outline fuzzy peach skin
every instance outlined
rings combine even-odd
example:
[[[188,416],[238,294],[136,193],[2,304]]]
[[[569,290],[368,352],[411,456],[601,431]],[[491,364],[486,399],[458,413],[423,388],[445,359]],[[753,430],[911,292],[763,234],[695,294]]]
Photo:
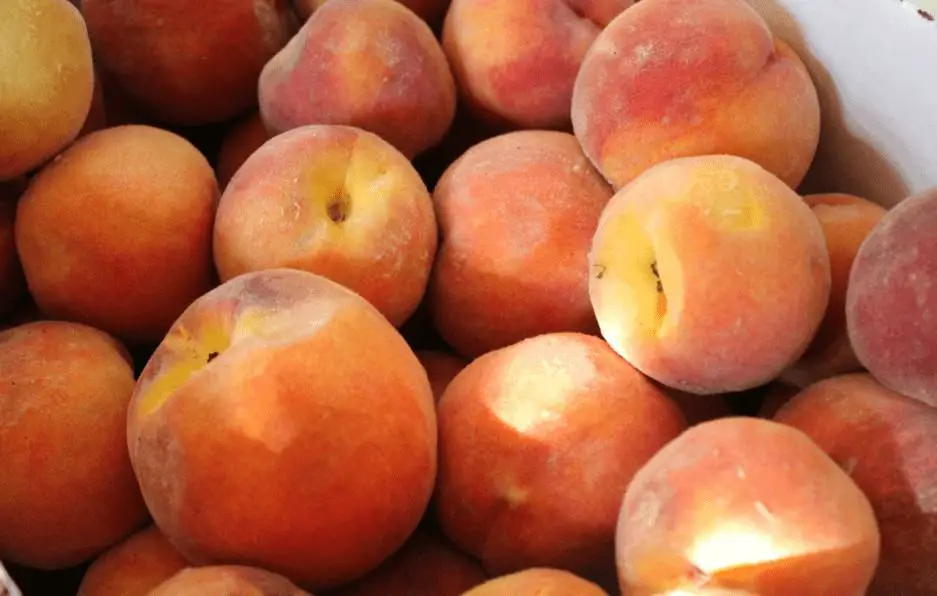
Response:
[[[566,331],[593,333],[598,330],[588,295],[588,249],[601,213],[613,192],[589,163],[572,134],[549,131],[520,131],[500,135],[471,147],[446,170],[432,194],[442,239],[430,283],[429,303],[436,328],[448,345],[465,357],[474,357],[543,333]]]
[[[488,576],[477,561],[456,548],[437,531],[428,527],[420,527],[398,551],[374,570],[352,583],[327,593],[326,596],[461,596],[467,591],[487,581]]]
[[[460,548],[479,558],[490,573],[497,575],[537,566],[557,567],[594,578],[614,570],[614,534],[621,498],[632,476],[655,452],[687,427],[679,408],[599,338],[577,333],[544,334],[474,359],[449,385],[438,406],[440,453],[435,512],[441,528]]]
[[[129,125],[100,130],[78,140],[34,178],[17,206],[15,240],[31,295],[47,317],[87,323],[132,343],[158,342],[187,305],[214,285],[211,238],[218,189],[213,170],[205,158],[191,143],[175,133],[147,126]]]
[[[85,573],[79,586],[77,596],[147,596],[150,591],[189,565],[185,558],[174,548],[157,528],[150,526],[125,539],[98,557],[89,567]]]
[[[932,594],[937,583],[937,571],[933,564],[937,557],[937,461],[932,447],[937,441],[937,410],[887,389],[867,374],[847,374],[826,379],[809,386],[787,403],[775,416],[775,420],[803,431],[844,469],[869,498],[876,513],[882,537],[881,558],[869,596],[926,596]]]
[[[723,155],[680,158],[656,165],[616,194],[605,209],[591,245],[589,293],[603,337],[639,370],[666,385],[690,393],[709,394],[739,391],[759,386],[775,378],[805,351],[823,317],[829,300],[831,278],[829,258],[819,222],[802,199],[779,179],[751,161],[739,157]]]
[[[418,173],[402,154],[377,135],[352,127],[333,125],[309,125],[280,134],[263,145],[246,160],[222,195],[214,226],[214,259],[222,282],[244,273],[275,267],[297,268],[322,275],[359,293],[376,307],[397,327],[413,313],[424,295],[437,246],[437,232],[432,200]]]
[[[840,374],[857,371],[862,368],[851,346],[846,327],[846,295],[851,268],[860,246],[886,212],[885,208],[868,200],[853,195],[837,193],[806,195],[804,199],[814,212],[823,229],[830,260],[832,281],[830,299],[826,314],[813,340],[804,355],[781,376],[787,381],[800,387],[805,387],[813,382]]]
[[[356,126],[375,133],[393,145],[410,159],[438,143],[452,124],[456,103],[455,84],[443,51],[428,25],[407,8],[392,0],[330,0],[313,14],[296,35],[264,68],[259,80],[259,98],[261,115],[269,131],[274,134],[308,124],[332,124]]]
[[[25,280],[16,249],[14,231],[16,207],[15,200],[4,200],[3,189],[0,187],[0,315],[7,315],[24,296],[26,287]]]
[[[785,425],[757,418],[735,417],[708,422],[692,427],[655,454],[635,476],[625,493],[618,525],[616,552],[621,587],[630,596],[647,596],[699,587],[747,590],[755,594],[815,596],[864,596],[879,560],[880,538],[875,516],[867,498],[845,472],[803,433]]]
[[[183,569],[149,592],[146,596],[303,596],[313,596],[298,587],[283,576],[260,568],[235,565],[219,565]]]
[[[181,315],[140,375],[129,410],[127,432],[131,460],[154,522],[182,554],[195,564],[226,562],[255,565],[283,575],[314,591],[332,588],[360,577],[398,549],[416,528],[430,500],[436,471],[436,423],[432,393],[425,371],[402,337],[373,306],[351,291],[323,277],[293,269],[272,269],[238,276],[199,298]]]
[[[848,335],[859,362],[883,384],[893,390],[937,407],[937,309],[937,211],[937,187],[904,199],[885,214],[861,245],[852,266],[846,292],[846,318]]]
[[[459,372],[466,367],[469,362],[457,356],[439,351],[422,350],[414,352],[426,370],[433,392],[434,398],[437,403],[441,398],[446,388]]]
[[[450,0],[396,0],[401,4],[411,10],[424,20],[431,25],[436,25],[441,22],[450,5]],[[304,21],[308,19],[314,12],[329,0],[293,0],[297,14]]]
[[[266,142],[271,138],[258,112],[254,112],[231,126],[223,137],[217,158],[215,168],[220,189],[224,189],[236,172],[250,156]]]
[[[787,44],[773,37],[764,19],[744,0],[642,0],[611,22],[596,39],[577,74],[572,99],[572,124],[586,154],[614,186],[619,189],[652,165],[676,157],[712,154],[735,154],[755,161],[796,189],[813,160],[819,140],[820,114],[818,96],[805,65]]]
[[[443,23],[442,42],[458,86],[468,105],[485,120],[525,129],[571,129],[570,114],[574,82],[582,61],[591,45],[606,24],[632,4],[632,0],[453,0]]]
[[[296,29],[288,0],[136,0],[132,2],[105,0],[83,0],[82,8],[95,52],[96,63],[143,112],[162,122],[181,125],[197,125],[224,121],[244,113],[257,105],[256,83],[261,70],[269,59],[286,44]]]
[[[128,459],[125,439],[126,411],[134,387],[133,368],[124,348],[117,340],[98,330],[79,324],[47,321],[26,324],[0,332],[0,440],[3,472],[0,488],[0,559],[39,569],[56,569],[74,566],[116,544],[144,522],[146,511]]]
[[[547,568],[530,568],[525,570],[495,578],[463,594],[463,596],[609,596],[598,585],[563,570]]]
[[[91,107],[95,76],[92,61],[92,50],[85,24],[78,9],[65,0],[3,0],[0,4],[0,87],[0,172],[0,181],[12,179],[38,167],[56,154],[76,137],[83,125]]]

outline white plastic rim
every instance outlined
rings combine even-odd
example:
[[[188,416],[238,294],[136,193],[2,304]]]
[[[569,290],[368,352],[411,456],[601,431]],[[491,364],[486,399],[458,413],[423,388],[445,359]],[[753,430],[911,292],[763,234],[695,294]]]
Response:
[[[5,568],[0,563],[0,596],[23,596],[9,576]]]

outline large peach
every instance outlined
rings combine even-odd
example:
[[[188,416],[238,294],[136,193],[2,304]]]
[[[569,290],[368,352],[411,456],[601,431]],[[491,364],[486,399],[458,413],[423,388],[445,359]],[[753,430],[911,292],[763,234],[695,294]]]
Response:
[[[620,581],[625,594],[647,596],[702,587],[744,589],[756,594],[815,596],[863,596],[870,583],[879,558],[880,536],[873,510],[867,498],[843,470],[803,433],[787,426],[760,418],[736,417],[703,423],[691,428],[658,452],[635,476],[624,496],[618,528],[616,551]]]
[[[80,583],[77,596],[147,596],[150,591],[189,565],[186,559],[174,548],[157,528],[151,526],[134,534],[101,555],[89,566]]]
[[[211,237],[218,190],[213,170],[202,154],[189,141],[171,132],[147,126],[129,125],[100,130],[79,139],[35,177],[18,204],[14,236],[30,292],[45,316],[86,323],[131,342],[157,342],[185,307],[214,284]]]
[[[256,82],[265,63],[288,42],[294,29],[288,0],[137,0],[130,2],[103,0],[83,0],[82,8],[94,48],[97,65],[143,111],[160,121],[174,124],[191,125],[224,121],[239,115],[257,105]]]
[[[333,125],[309,125],[285,132],[268,141],[245,161],[222,195],[214,225],[214,259],[222,282],[251,271],[280,267],[296,268],[322,275],[359,293],[376,307],[397,327],[413,313],[425,293],[437,245],[437,232],[432,200],[418,173],[402,154],[377,135],[352,127]]]
[[[445,171],[433,194],[442,239],[430,283],[429,300],[434,322],[442,338],[463,356],[474,357],[540,334],[567,331],[594,333],[598,330],[588,295],[588,249],[602,211],[612,195],[611,189],[590,164],[572,134],[549,131],[518,131],[493,137],[470,148]]]
[[[802,198],[776,177],[750,160],[735,156],[719,155],[678,158],[653,167],[616,194],[603,212],[590,252],[591,277],[589,291],[603,337],[621,354],[644,373],[669,386],[688,392],[704,394],[740,391],[759,386],[776,377],[803,354],[825,314],[831,285],[829,258],[820,224]]]
[[[95,81],[91,46],[85,24],[78,9],[65,0],[3,0],[0,6],[0,91],[0,181],[17,177],[38,167],[56,154],[77,136],[90,110]]]
[[[439,143],[453,121],[456,103],[455,86],[445,55],[428,25],[406,7],[392,0],[329,0],[311,16],[299,32],[264,68],[259,81],[260,111],[268,130],[274,134],[307,124],[334,124],[355,126],[377,134],[410,158]]]
[[[525,570],[495,578],[467,592],[462,596],[608,596],[599,586],[566,571],[548,568],[530,568]]]
[[[826,379],[811,385],[797,395],[776,414],[774,419],[803,431],[845,469],[870,500],[879,523],[882,542],[881,558],[869,595],[874,596],[924,596],[932,594],[937,583],[937,570],[933,563],[937,558],[937,459],[934,454],[934,445],[937,441],[937,410],[887,389],[867,374],[847,374]]]
[[[219,565],[183,569],[148,593],[147,596],[312,596],[281,575],[260,568],[235,565]]]
[[[937,407],[937,306],[937,208],[937,187],[904,199],[885,214],[862,243],[851,268],[846,297],[846,316],[848,336],[860,363],[883,384],[891,389]]]
[[[195,564],[234,563],[255,565],[281,574],[315,591],[348,583],[377,566],[403,544],[420,522],[431,496],[436,470],[436,429],[433,399],[425,371],[401,336],[376,309],[358,295],[323,277],[294,269],[271,269],[239,276],[200,297],[181,315],[141,373],[129,409],[127,435],[132,463],[154,522],[184,556]]]
[[[442,34],[442,42],[457,82],[469,106],[485,120],[528,129],[570,129],[570,114],[574,82],[582,61],[591,45],[605,25],[631,4],[631,0],[453,0],[446,16]]]
[[[438,405],[440,456],[435,509],[442,530],[462,549],[480,559],[490,573],[498,575],[538,566],[556,567],[597,579],[614,575],[614,536],[621,498],[635,471],[665,444],[687,427],[679,408],[600,339],[590,335],[561,333],[542,335],[487,354],[473,361],[450,383]]]
[[[396,0],[401,4],[407,7],[432,26],[439,24],[450,5],[450,0]],[[308,19],[315,11],[329,0],[293,0],[296,11],[299,17],[304,21]]]
[[[420,350],[415,353],[426,371],[437,403],[442,396],[447,386],[468,363],[466,360],[444,352],[431,350]]]
[[[746,0],[642,0],[613,20],[598,36],[583,61],[574,85],[571,114],[574,131],[589,158],[616,188],[620,188],[653,165],[677,157],[713,154],[737,155],[755,161],[794,188],[801,182],[813,159],[819,141],[820,117],[818,96],[805,65],[787,44],[774,36],[764,20]]]
[[[39,569],[55,569],[73,566],[98,554],[124,538],[144,521],[146,513],[127,455],[125,433],[126,411],[134,386],[133,370],[124,348],[109,335],[84,325],[62,322],[34,322],[0,332],[0,451],[2,455],[2,475],[0,479],[0,558]]]

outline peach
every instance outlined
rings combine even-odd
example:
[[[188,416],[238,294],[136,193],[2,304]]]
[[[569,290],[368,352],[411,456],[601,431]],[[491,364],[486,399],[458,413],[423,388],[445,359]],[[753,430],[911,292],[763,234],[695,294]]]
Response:
[[[657,453],[635,476],[624,496],[618,528],[616,551],[620,581],[625,594],[643,596],[699,588],[733,588],[759,594],[815,596],[864,596],[879,558],[880,538],[873,510],[867,498],[843,470],[801,431],[772,421],[735,416],[701,424],[689,429]]]
[[[575,575],[563,570],[547,568],[530,568],[525,570],[495,578],[467,592],[462,596],[609,596],[599,586]]]
[[[14,201],[4,200],[0,195],[0,315],[5,315],[13,309],[23,296],[26,288],[25,281],[15,245],[14,228],[16,205]]]
[[[937,236],[933,233],[937,225],[937,187],[904,199],[888,211],[879,221],[863,242],[853,263],[846,292],[846,318],[848,335],[856,355],[863,366],[888,388],[937,407],[937,315]]]
[[[51,569],[70,567],[98,554],[128,535],[145,520],[146,511],[128,459],[125,438],[126,411],[134,386],[133,369],[125,350],[116,340],[102,332],[80,324],[49,321],[26,324],[0,332],[0,443],[3,447],[3,474],[0,489],[0,559],[36,568]]]
[[[806,195],[804,199],[814,212],[823,229],[830,258],[832,284],[829,303],[826,314],[812,342],[803,357],[782,375],[790,383],[803,387],[821,379],[862,369],[850,344],[846,328],[846,295],[851,268],[861,244],[886,212],[884,207],[862,198],[842,193]]]
[[[477,144],[462,155],[445,171],[433,194],[442,239],[430,283],[429,300],[435,326],[446,343],[463,356],[474,357],[543,333],[568,332],[598,333],[588,294],[588,249],[603,209],[611,197],[611,189],[590,164],[572,134],[552,131],[518,131],[500,135]]]
[[[457,549],[437,531],[421,527],[410,537],[405,545],[377,568],[358,580],[331,592],[328,596],[460,596],[472,588],[485,582],[489,578],[478,562]]]
[[[183,569],[148,593],[147,596],[202,596],[217,595],[284,596],[312,596],[281,575],[259,568],[235,565],[220,565]]]
[[[497,575],[538,566],[553,567],[596,578],[614,574],[614,536],[621,498],[634,473],[660,448],[687,428],[678,407],[599,338],[575,332],[541,335],[474,359],[448,386],[438,407],[440,444],[436,512],[440,527],[457,546],[480,559],[488,572]]]
[[[409,159],[440,142],[453,121],[456,103],[455,84],[443,51],[428,25],[406,7],[392,0],[330,0],[312,14],[297,34],[264,68],[259,81],[259,102],[261,115],[269,131],[274,134],[308,124],[330,124],[355,126],[376,134],[394,146]]]
[[[582,63],[574,85],[571,111],[573,128],[587,155],[616,189],[624,186],[649,167],[672,158],[714,154],[732,154],[754,161],[796,189],[814,158],[819,139],[820,115],[818,95],[804,64],[788,45],[773,36],[767,24],[746,0],[643,0],[614,19],[596,39]]]
[[[450,4],[450,0],[396,0],[401,4],[407,7],[432,26],[441,22]],[[299,17],[304,21],[308,19],[312,14],[328,0],[294,0],[295,9]]]
[[[77,136],[79,138],[108,126],[108,120],[101,77],[95,74],[93,91],[91,105],[82,127]]]
[[[85,121],[91,106],[95,78],[92,60],[92,50],[85,24],[78,9],[65,0],[2,0],[0,7],[0,98],[0,181],[14,178],[38,168],[76,138]]]
[[[126,125],[98,131],[80,139],[35,177],[18,204],[15,239],[31,295],[47,317],[71,320],[91,325],[131,342],[157,342],[185,307],[214,284],[211,250],[211,234],[218,191],[213,170],[202,154],[188,141],[172,132],[141,125]]]
[[[266,142],[270,137],[257,111],[247,117],[243,118],[229,128],[222,141],[217,158],[217,163],[215,169],[220,188],[224,189],[236,172],[250,156]]]
[[[415,311],[425,292],[438,240],[432,199],[412,164],[396,149],[376,135],[357,128],[337,125],[309,125],[283,133],[267,142],[247,159],[225,190],[219,204],[214,229],[214,259],[222,282],[248,272],[280,267],[296,268],[322,275],[357,292],[379,309],[397,327]]]
[[[76,596],[147,596],[152,590],[184,568],[188,567],[188,563],[157,528],[151,526],[132,535],[97,558],[89,567],[83,577]]]
[[[805,351],[824,315],[829,298],[831,279],[829,259],[821,226],[801,197],[758,164],[737,156],[717,155],[679,158],[656,165],[615,194],[603,212],[591,246],[589,292],[603,337],[624,357],[644,373],[670,387],[692,393],[709,394],[741,391],[759,386],[775,378]]]
[[[882,542],[881,557],[869,596],[923,596],[932,594],[937,581],[937,570],[932,563],[937,557],[937,465],[933,446],[937,440],[937,410],[885,388],[869,375],[853,373],[829,378],[811,385],[796,396],[776,414],[775,420],[801,430],[843,467],[871,501],[879,524]]]
[[[311,590],[325,590],[352,581],[378,565],[400,547],[420,522],[431,496],[436,470],[436,423],[431,390],[425,371],[402,337],[373,306],[353,292],[319,275],[292,269],[271,269],[234,278],[197,299],[179,318],[142,371],[129,408],[127,435],[131,459],[145,500],[157,526],[194,565],[228,563],[255,565],[283,575]]]
[[[139,0],[129,3],[106,0],[83,0],[82,8],[95,52],[96,64],[144,112],[162,122],[181,125],[194,125],[225,121],[257,106],[256,81],[265,63],[288,42],[295,28],[287,0],[203,0],[196,2],[185,0]]]
[[[469,107],[483,119],[514,128],[567,130],[571,128],[570,115],[574,83],[581,64],[589,48],[604,26],[622,11],[633,4],[633,0],[452,0],[442,30],[442,43],[458,85]]]
[[[460,357],[436,350],[419,350],[415,353],[426,371],[431,385],[435,401],[439,402],[446,388],[459,372],[467,366],[468,362]]]

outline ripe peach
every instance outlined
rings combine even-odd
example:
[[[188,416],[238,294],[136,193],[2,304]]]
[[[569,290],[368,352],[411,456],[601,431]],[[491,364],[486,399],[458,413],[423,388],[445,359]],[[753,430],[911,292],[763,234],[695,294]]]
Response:
[[[101,77],[95,72],[92,99],[89,111],[79,132],[77,137],[82,137],[93,132],[106,128],[108,124]]]
[[[136,105],[161,122],[183,125],[193,125],[224,121],[239,115],[257,105],[256,81],[266,62],[287,43],[295,29],[287,0],[199,0],[136,0],[130,3],[107,0],[83,0],[82,8],[95,51],[96,63]]]
[[[151,526],[132,535],[97,558],[90,566],[83,577],[76,596],[147,596],[150,591],[186,567],[188,563],[157,528]]]
[[[886,213],[862,243],[851,269],[846,296],[846,319],[849,339],[861,364],[883,384],[893,390],[937,407],[937,312],[937,233],[937,187],[905,199]]]
[[[265,143],[270,137],[258,112],[255,112],[234,124],[225,135],[219,150],[215,169],[219,184],[222,189],[226,187],[230,180],[247,159],[251,155]]]
[[[425,371],[401,336],[376,309],[358,295],[323,277],[293,269],[273,269],[238,276],[197,299],[177,320],[140,375],[129,410],[127,433],[131,459],[151,515],[174,546],[194,564],[238,563],[255,565],[281,574],[313,590],[329,589],[358,578],[392,554],[417,527],[431,496],[436,469],[436,427],[432,395]]]
[[[440,351],[422,350],[414,352],[426,371],[431,385],[435,401],[439,402],[446,388],[459,372],[467,366],[468,362],[462,358]]]
[[[826,379],[809,386],[796,396],[776,414],[775,420],[803,431],[845,469],[870,500],[878,520],[882,538],[881,557],[869,596],[923,596],[932,594],[937,583],[937,568],[932,564],[937,558],[937,466],[933,446],[937,440],[937,410],[887,389],[867,374],[847,374]]]
[[[407,7],[432,26],[440,23],[450,4],[450,0],[396,0],[401,4]],[[315,11],[329,0],[294,0],[295,9],[299,17],[304,21],[308,19]]]
[[[85,24],[79,11],[65,0],[3,0],[0,6],[0,101],[0,181],[14,178],[35,169],[59,152],[77,136],[85,121],[91,106],[95,78],[92,62],[92,51]]]
[[[281,267],[301,269],[322,275],[359,293],[376,307],[397,327],[413,313],[425,292],[438,242],[432,200],[417,172],[402,154],[377,135],[352,127],[333,125],[310,125],[283,133],[270,140],[248,158],[226,188],[218,207],[214,230],[214,258],[222,282],[250,271]]]
[[[62,322],[34,322],[0,332],[0,442],[3,454],[0,487],[0,558],[35,568],[54,569],[77,565],[121,540],[144,521],[146,513],[127,455],[125,432],[126,410],[134,385],[133,370],[125,350],[115,339],[100,331],[78,324]]]
[[[572,134],[549,131],[520,131],[500,135],[473,146],[447,169],[433,194],[442,239],[430,283],[429,299],[435,325],[446,343],[463,356],[474,357],[543,333],[570,331],[590,333],[598,332],[588,293],[588,248],[601,213],[611,196],[611,189],[589,163]]]
[[[691,428],[658,452],[635,476],[624,495],[618,527],[616,551],[620,581],[625,594],[643,596],[697,588],[732,588],[760,594],[815,596],[862,596],[869,585],[879,556],[880,537],[871,504],[847,474],[803,433],[785,425],[757,418],[733,417],[704,423]]]
[[[721,155],[678,158],[654,166],[616,194],[604,210],[592,243],[590,295],[603,337],[623,356],[646,374],[668,386],[688,392],[706,394],[741,391],[764,384],[777,376],[805,351],[824,315],[830,291],[830,265],[821,227],[805,201],[779,179],[751,161],[736,156]]]
[[[821,379],[862,369],[848,338],[846,327],[846,295],[850,271],[861,244],[886,212],[882,206],[862,198],[846,194],[833,193],[827,194],[806,195],[804,199],[814,212],[823,230],[830,259],[832,284],[829,303],[825,317],[805,354],[782,377],[791,383],[803,387]]]
[[[24,295],[26,287],[25,281],[16,249],[14,235],[14,225],[16,206],[15,201],[5,200],[0,195],[0,315],[5,315],[11,311]]]
[[[643,0],[614,19],[598,36],[583,61],[574,85],[571,114],[574,131],[589,158],[616,188],[620,188],[653,165],[672,158],[712,154],[732,154],[754,161],[796,189],[813,159],[819,141],[820,115],[818,96],[805,65],[789,46],[773,36],[767,24],[746,0]]]
[[[485,582],[489,578],[478,562],[457,549],[437,531],[421,527],[410,537],[405,545],[377,568],[358,580],[328,593],[328,596],[461,596],[470,589]]]
[[[566,571],[562,570],[546,568],[530,568],[525,570],[495,578],[467,592],[462,596],[609,596],[599,586]]]
[[[81,138],[36,176],[19,202],[15,232],[16,243],[31,294],[46,316],[85,323],[132,342],[158,341],[186,306],[213,285],[211,234],[218,189],[211,166],[198,150],[182,137],[167,131],[138,124],[105,129]]]
[[[455,86],[445,55],[428,25],[407,8],[392,0],[330,0],[314,12],[299,32],[264,68],[259,80],[259,98],[261,115],[269,131],[275,134],[307,124],[331,124],[355,126],[375,133],[394,146],[409,159],[440,142],[453,121],[456,101]]]
[[[537,566],[556,567],[595,578],[614,570],[614,532],[622,495],[634,472],[659,449],[687,427],[678,407],[599,338],[575,332],[541,335],[474,359],[449,385],[438,407],[440,443],[436,512],[441,528],[460,548],[479,558],[491,574],[502,574]]]
[[[211,595],[278,596],[313,596],[298,587],[283,576],[260,568],[234,565],[220,565],[183,569],[148,593],[148,596],[207,596]]]
[[[485,120],[528,129],[571,129],[570,114],[574,82],[581,63],[591,45],[605,25],[631,4],[632,0],[452,0],[443,28],[442,42],[456,80],[469,106]]]

